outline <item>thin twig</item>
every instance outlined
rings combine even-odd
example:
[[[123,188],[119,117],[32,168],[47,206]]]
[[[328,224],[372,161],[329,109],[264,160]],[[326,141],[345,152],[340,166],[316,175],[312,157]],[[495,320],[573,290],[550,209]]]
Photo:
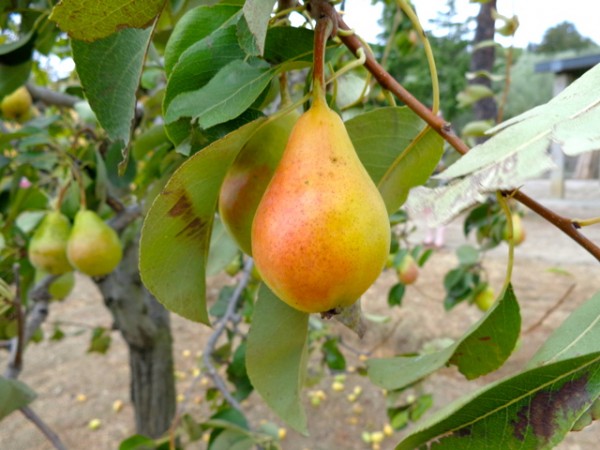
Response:
[[[214,331],[210,336],[207,342],[205,351],[203,355],[203,360],[208,375],[212,380],[216,388],[220,391],[227,402],[234,408],[241,412],[241,407],[238,401],[230,393],[224,381],[218,373],[213,363],[212,356],[216,346],[217,342],[222,334],[225,330],[228,323],[234,315],[243,292],[250,279],[253,261],[250,257],[246,262],[239,282],[231,296],[225,313],[219,321]]]
[[[543,314],[541,318],[532,325],[526,330],[522,334],[528,334],[537,328],[555,311],[566,301],[574,289],[577,284],[571,284],[563,296],[559,298],[557,302]]]
[[[366,58],[365,67],[375,77],[382,87],[390,91],[420,117],[458,152],[464,155],[471,149],[452,131],[451,125],[435,114],[418,100],[399,83],[381,66],[370,52],[366,51]],[[511,195],[518,201],[554,225],[575,241],[600,262],[600,247],[581,234],[573,224],[571,220],[555,213],[520,191],[505,191],[504,195]],[[356,55],[358,51],[363,45],[358,37],[354,34],[338,35],[342,42]],[[336,17],[338,27],[343,30],[350,29],[339,15]]]
[[[62,442],[59,437],[29,406],[25,406],[19,409],[24,416],[36,426],[44,435],[53,446],[57,450],[67,450],[66,446]]]
[[[16,311],[17,321],[17,336],[15,337],[16,341],[14,343],[6,372],[6,377],[16,379],[22,370],[22,362],[25,339],[25,313],[23,309],[21,280],[20,277],[20,266],[18,263],[13,265],[13,270],[16,289],[15,297],[13,303]]]

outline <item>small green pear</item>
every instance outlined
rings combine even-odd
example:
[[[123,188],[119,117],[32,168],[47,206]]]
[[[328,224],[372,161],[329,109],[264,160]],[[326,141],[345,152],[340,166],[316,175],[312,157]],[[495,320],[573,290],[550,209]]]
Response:
[[[52,298],[52,300],[62,300],[66,298],[71,292],[75,284],[75,279],[74,272],[70,271],[63,274],[59,276],[48,286],[48,291]],[[37,270],[35,276],[35,283],[42,281],[48,274],[41,270]]]
[[[518,213],[513,213],[512,215],[513,235],[514,245],[517,246],[521,244],[525,239],[526,235],[525,230],[523,226],[521,217]],[[507,224],[503,230],[503,239],[507,241],[509,240],[509,233],[508,226]]]
[[[82,209],[75,216],[73,228],[67,243],[67,256],[72,265],[81,272],[90,276],[100,276],[105,275],[113,271],[122,259],[122,245],[116,232],[109,226],[93,211]]]
[[[44,218],[33,235],[28,248],[28,256],[31,263],[36,269],[42,270],[50,274],[57,275],[72,271],[73,269],[66,256],[67,241],[71,230],[71,226],[68,218],[58,211],[50,211]]]
[[[492,287],[486,284],[486,287],[476,295],[474,301],[477,306],[481,311],[485,312],[490,309],[496,300],[496,296],[494,291]]]

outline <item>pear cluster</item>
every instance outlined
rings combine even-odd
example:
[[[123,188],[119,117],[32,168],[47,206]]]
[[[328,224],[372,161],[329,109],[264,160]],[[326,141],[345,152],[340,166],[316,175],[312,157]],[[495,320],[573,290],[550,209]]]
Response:
[[[266,178],[270,181],[254,182],[251,173],[257,173],[260,159],[248,157],[244,149],[230,170],[221,191],[220,216],[230,231],[240,226],[244,234],[232,232],[243,250],[252,255],[261,278],[278,297],[292,307],[307,313],[330,312],[354,304],[379,275],[386,262],[390,245],[390,229],[388,215],[382,197],[357,156],[344,124],[339,115],[330,109],[323,98],[316,96],[311,108],[299,117],[292,129],[289,118],[284,129],[291,129],[282,156],[270,156],[270,161],[281,158],[276,165],[271,164]],[[251,140],[247,147],[254,147],[253,152],[262,151],[256,147],[270,146],[269,139]],[[246,208],[230,208],[236,198],[244,205],[243,196],[254,196],[251,204],[245,203]],[[240,174],[244,174],[244,183],[232,181],[241,178]],[[281,130],[278,134],[279,142],[286,132]],[[272,153],[282,153],[278,149]],[[254,189],[259,192],[248,193]]]
[[[30,262],[36,268],[38,280],[46,274],[60,275],[49,287],[49,292],[54,298],[59,299],[66,297],[74,285],[73,269],[90,276],[100,276],[105,275],[113,271],[122,259],[122,245],[116,232],[109,226],[93,211],[82,209],[76,214],[72,227],[68,218],[59,211],[55,210],[47,213],[33,235],[28,248],[28,254]]]

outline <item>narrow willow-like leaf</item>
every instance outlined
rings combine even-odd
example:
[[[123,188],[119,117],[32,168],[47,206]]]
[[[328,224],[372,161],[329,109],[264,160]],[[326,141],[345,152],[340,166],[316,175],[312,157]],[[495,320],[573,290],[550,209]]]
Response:
[[[166,0],[129,0],[125,2],[121,0],[61,0],[54,8],[51,14],[50,19],[56,22],[61,29],[69,34],[72,38],[89,42],[104,38],[127,27],[132,28],[147,28],[163,8]]]
[[[125,29],[106,38],[90,43],[74,40],[71,43],[76,69],[88,100],[101,125],[105,128],[111,139],[115,141],[122,140],[126,146],[129,142],[132,124],[135,115],[136,95],[142,71],[143,64],[153,29],[149,28],[144,30],[132,29]]]
[[[0,376],[0,403],[0,421],[2,419],[14,411],[28,404],[35,399],[36,395],[27,385],[17,380],[7,379]]]
[[[308,314],[295,310],[276,297],[264,284],[260,289],[258,299],[254,309],[252,324],[249,332],[246,355],[246,366],[251,383],[268,405],[282,419],[299,432],[307,434],[307,422],[306,415],[302,406],[300,394],[306,369],[307,354]]]
[[[513,350],[519,335],[521,322],[519,308],[510,284],[491,309],[458,341],[446,348],[434,353],[415,356],[404,356],[386,359],[372,359],[367,362],[368,370],[368,375],[372,382],[387,389],[399,389],[407,386],[429,375],[440,368],[449,363],[457,365],[458,369],[468,378],[472,379],[488,373],[500,367],[506,360]]]
[[[515,376],[499,381],[461,399],[440,411],[429,419],[419,430],[407,437],[397,445],[396,450],[413,450],[422,446],[435,449],[460,450],[472,449],[483,450],[513,449],[526,450],[543,450],[555,448],[580,416],[600,394],[600,352],[562,361],[523,372]]]
[[[245,125],[186,160],[173,175],[161,193],[157,196],[146,217],[142,231],[140,250],[140,271],[144,284],[166,308],[190,320],[209,324],[205,294],[206,286],[206,264],[210,241],[211,232],[219,190],[227,170],[244,144],[262,122],[261,119]]]
[[[559,328],[555,330],[533,357],[529,364],[530,367],[533,367],[554,362],[584,354],[600,351],[600,293],[598,293],[570,314],[570,316],[563,322]]]

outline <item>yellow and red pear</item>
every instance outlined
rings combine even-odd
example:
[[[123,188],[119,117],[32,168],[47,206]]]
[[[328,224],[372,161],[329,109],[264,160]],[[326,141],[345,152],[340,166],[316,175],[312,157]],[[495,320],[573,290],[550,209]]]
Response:
[[[82,208],[76,214],[72,230],[67,243],[67,255],[70,262],[79,271],[90,276],[100,276],[105,275],[113,271],[122,259],[122,246],[118,236],[114,229],[107,225],[96,212]]]
[[[317,94],[311,108],[301,116],[293,129],[281,160],[259,204],[252,226],[252,251],[256,266],[263,280],[277,296],[292,307],[305,312],[323,312],[352,305],[377,278],[386,262],[390,245],[390,231],[388,215],[382,198],[358,157],[341,118],[327,106],[324,96]]]
[[[28,257],[31,263],[35,268],[53,275],[59,275],[73,270],[67,258],[66,252],[67,242],[71,229],[71,225],[68,218],[58,211],[51,211],[47,213],[34,233],[28,247]]]
[[[251,226],[259,203],[283,153],[291,131],[299,116],[298,112],[294,110],[266,124],[254,134],[245,145],[227,173],[221,188],[219,198],[219,212],[223,223],[242,251],[251,255]]]

